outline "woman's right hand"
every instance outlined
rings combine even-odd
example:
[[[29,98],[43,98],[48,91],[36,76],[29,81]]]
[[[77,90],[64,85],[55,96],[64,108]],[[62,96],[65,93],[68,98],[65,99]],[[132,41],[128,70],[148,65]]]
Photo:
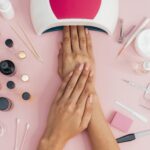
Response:
[[[89,66],[87,65],[83,65],[83,64],[77,67],[76,67],[75,71],[69,74],[64,80],[51,107],[48,119],[48,124],[43,140],[44,138],[43,143],[47,143],[48,150],[52,149],[54,150],[55,149],[59,150],[63,148],[64,144],[70,139],[80,133],[87,128],[90,121],[92,115],[92,111],[93,97],[90,92],[88,84],[93,82],[93,75],[90,70],[91,70]],[[39,150],[45,150],[43,149],[45,148],[41,149]]]

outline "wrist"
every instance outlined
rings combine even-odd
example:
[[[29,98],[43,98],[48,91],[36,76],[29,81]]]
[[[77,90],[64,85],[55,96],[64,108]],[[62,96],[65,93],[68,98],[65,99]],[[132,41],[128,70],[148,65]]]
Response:
[[[47,135],[42,138],[40,142],[40,147],[42,147],[42,148],[38,150],[62,150],[65,144],[65,143],[60,136],[54,135],[56,134],[52,134],[48,136]]]

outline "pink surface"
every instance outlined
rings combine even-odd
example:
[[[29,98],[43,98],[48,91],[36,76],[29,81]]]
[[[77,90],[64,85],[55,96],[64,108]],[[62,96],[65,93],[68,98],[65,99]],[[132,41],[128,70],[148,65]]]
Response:
[[[111,126],[119,130],[124,132],[128,132],[131,126],[133,121],[128,117],[127,117],[121,113],[117,112],[116,112],[111,122]]]
[[[60,19],[69,18],[92,19],[97,15],[97,13],[99,10],[101,3],[102,0],[49,0],[53,11],[57,18]]]
[[[17,13],[16,18],[22,25],[32,40],[32,42],[43,59],[43,63],[38,62],[29,51],[16,36],[4,20],[0,19],[0,34],[1,32],[0,41],[0,60],[7,58],[14,60],[17,66],[17,76],[9,78],[14,80],[17,84],[17,89],[13,91],[7,90],[5,86],[0,90],[0,95],[10,97],[14,103],[14,109],[10,112],[0,112],[0,121],[4,123],[7,128],[7,133],[1,138],[0,136],[0,149],[5,150],[11,150],[13,149],[15,133],[15,120],[17,116],[22,119],[19,131],[20,138],[23,133],[26,122],[30,122],[31,128],[29,133],[25,142],[24,150],[36,150],[37,145],[44,129],[49,107],[60,84],[60,81],[57,74],[57,55],[62,33],[58,32],[45,34],[40,37],[35,35],[31,23],[29,12],[29,0],[11,0],[14,4]],[[132,68],[132,64],[141,60],[141,58],[137,56],[132,47],[129,47],[123,55],[118,59],[116,59],[116,55],[121,46],[116,41],[116,33],[112,38],[102,33],[96,32],[91,32],[92,36],[95,56],[97,67],[97,90],[99,94],[106,118],[108,118],[114,110],[121,112],[130,117],[130,114],[115,106],[114,101],[118,100],[134,109],[146,117],[150,119],[150,111],[140,106],[140,102],[144,93],[131,87],[121,81],[122,78],[134,81],[145,86],[149,81],[150,74],[141,76],[135,74]],[[121,0],[120,3],[120,15],[125,21],[125,26],[126,28],[139,22],[145,16],[150,17],[150,1],[148,0],[138,0]],[[82,134],[72,140],[66,145],[65,150],[91,150],[86,134]],[[130,143],[120,144],[121,150],[149,150],[149,146],[150,136],[145,137]],[[129,132],[134,132],[150,128],[150,123],[145,124],[133,117],[134,122]],[[4,40],[9,37],[14,39],[15,45],[15,50],[9,50],[3,46]],[[28,102],[23,102],[20,97],[23,90],[28,90],[32,95],[32,101]],[[15,55],[18,50],[22,50],[26,51],[28,58],[22,61],[16,59]],[[25,73],[30,76],[30,82],[26,83],[22,83],[19,79],[20,74],[24,74]],[[8,78],[0,74],[0,84],[5,85],[8,80]],[[125,134],[117,130],[112,129],[116,138]]]

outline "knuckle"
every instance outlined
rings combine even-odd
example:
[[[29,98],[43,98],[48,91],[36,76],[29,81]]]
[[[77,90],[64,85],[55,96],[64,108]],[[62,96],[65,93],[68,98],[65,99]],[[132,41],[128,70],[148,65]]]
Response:
[[[67,36],[64,37],[64,42],[68,43],[69,41],[70,43],[70,38]]]
[[[72,104],[68,104],[70,105],[67,105],[67,112],[72,113],[74,110],[74,106]]]
[[[73,35],[73,40],[76,41],[78,40],[78,36],[77,35]]]
[[[81,106],[77,106],[76,110],[76,114],[80,115],[82,112],[81,108],[79,107]]]
[[[80,40],[83,44],[87,42],[86,41],[85,37],[81,37]]]

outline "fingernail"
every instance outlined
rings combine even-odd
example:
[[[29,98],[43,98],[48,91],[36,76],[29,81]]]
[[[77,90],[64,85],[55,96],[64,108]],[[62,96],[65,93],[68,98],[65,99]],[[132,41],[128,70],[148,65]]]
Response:
[[[82,71],[84,66],[84,64],[80,64],[82,65],[79,65],[79,71]]]
[[[93,101],[93,96],[91,94],[89,98],[89,103],[92,103]]]
[[[86,28],[85,32],[86,30],[86,34],[89,34],[89,30]]]

